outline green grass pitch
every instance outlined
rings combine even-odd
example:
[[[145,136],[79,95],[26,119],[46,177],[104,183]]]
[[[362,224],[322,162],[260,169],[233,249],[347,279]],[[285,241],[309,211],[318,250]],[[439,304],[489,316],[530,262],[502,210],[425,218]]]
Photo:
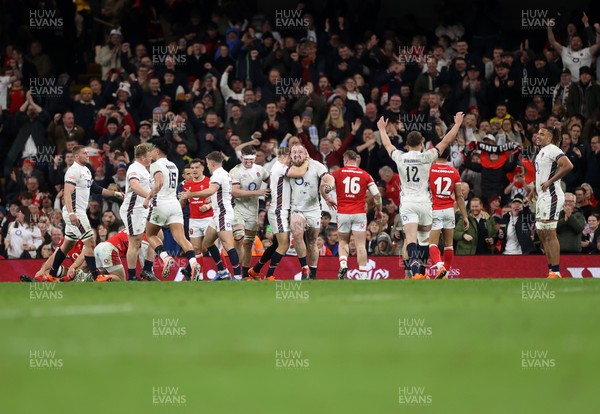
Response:
[[[600,404],[598,377],[600,370],[600,282],[592,279],[532,280],[501,280],[399,281],[360,282],[354,281],[85,284],[0,284],[0,412],[5,413],[486,413],[596,413]]]

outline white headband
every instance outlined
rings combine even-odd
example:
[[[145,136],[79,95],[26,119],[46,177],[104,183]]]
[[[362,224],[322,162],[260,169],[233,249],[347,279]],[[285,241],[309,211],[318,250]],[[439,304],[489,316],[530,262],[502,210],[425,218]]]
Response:
[[[245,155],[241,158],[244,160],[250,160],[254,161],[256,157],[256,155]]]

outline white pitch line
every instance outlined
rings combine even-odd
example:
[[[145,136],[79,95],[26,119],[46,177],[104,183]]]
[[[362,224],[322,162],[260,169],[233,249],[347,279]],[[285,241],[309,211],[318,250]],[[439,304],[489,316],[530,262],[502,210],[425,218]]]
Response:
[[[125,313],[131,313],[134,309],[131,304],[105,304],[101,305],[89,305],[75,306],[55,307],[43,308],[19,309],[8,309],[0,310],[0,319],[15,319],[21,317],[46,317],[69,316],[102,315]]]

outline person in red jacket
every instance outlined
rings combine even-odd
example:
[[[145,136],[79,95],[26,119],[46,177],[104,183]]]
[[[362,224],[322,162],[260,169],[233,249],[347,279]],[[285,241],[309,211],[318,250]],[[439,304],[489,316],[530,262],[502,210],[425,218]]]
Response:
[[[303,129],[301,120],[299,116],[294,116],[293,121],[299,137],[306,148],[310,157],[311,158],[325,165],[328,169],[333,166],[340,166],[343,155],[353,142],[357,132],[361,126],[362,122],[360,118],[357,118],[351,125],[351,133],[342,141],[342,145],[335,151],[333,147],[333,140],[329,136],[320,140],[318,150],[316,149]]]

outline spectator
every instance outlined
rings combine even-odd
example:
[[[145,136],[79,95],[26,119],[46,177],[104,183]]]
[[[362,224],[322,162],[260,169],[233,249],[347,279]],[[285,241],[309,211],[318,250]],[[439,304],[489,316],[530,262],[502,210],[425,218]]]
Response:
[[[590,198],[595,194],[600,194],[600,137],[598,134],[594,134],[590,140],[590,144],[591,148],[588,153],[586,174],[585,178],[585,182],[589,184],[592,190],[593,188],[592,194],[589,194]]]
[[[41,246],[43,240],[40,231],[31,220],[31,214],[28,208],[21,206],[18,210],[16,218],[8,227],[6,238],[4,241],[8,259],[31,258],[35,258],[37,249]]]
[[[27,99],[19,109],[16,120],[18,132],[5,160],[5,175],[8,176],[13,166],[17,161],[36,156],[39,150],[47,147],[46,129],[49,122],[49,116],[41,107],[34,102],[31,92],[27,92]]]
[[[567,68],[563,68],[561,72],[560,78],[560,82],[554,87],[552,99],[552,105],[558,104],[566,108],[568,99],[569,93],[576,84],[572,81],[571,71]]]
[[[389,256],[394,255],[394,246],[392,242],[391,238],[389,234],[385,232],[378,233],[376,240],[376,246],[373,255],[378,256]]]
[[[571,36],[569,46],[564,46],[557,42],[554,36],[553,30],[551,25],[548,25],[548,40],[551,46],[560,54],[564,67],[570,70],[571,73],[575,79],[579,78],[582,67],[588,67],[592,64],[592,60],[597,51],[600,46],[600,33],[596,33],[596,43],[591,47],[583,48],[584,44],[581,35],[575,33]],[[594,27],[596,31],[600,31],[600,26],[596,23]]]
[[[598,228],[600,223],[600,214],[594,213],[589,216],[586,224],[583,231],[581,245],[582,249],[582,253],[591,253],[595,250],[596,240],[600,232],[598,232]]]
[[[587,222],[588,217],[593,213],[593,207],[590,202],[590,199],[585,197],[585,190],[581,187],[575,188],[576,205],[577,209],[581,212],[586,220]]]
[[[329,247],[325,244],[325,240],[321,234],[319,234],[317,238],[317,247],[319,254],[319,256],[333,256],[332,252]]]
[[[571,136],[569,132],[563,130],[562,134],[562,138],[560,147],[565,155],[573,165],[573,169],[563,178],[567,191],[571,192],[575,191],[575,188],[581,181],[585,172],[586,165],[579,148],[572,146]],[[580,129],[578,125],[574,125],[578,130]]]
[[[600,87],[597,83],[593,82],[593,72],[589,66],[584,66],[579,69],[579,82],[575,83],[569,91],[569,95],[567,101],[567,115],[579,114],[586,118],[595,117],[595,116],[600,108]]]
[[[84,129],[80,126],[75,124],[74,112],[66,111],[62,114],[59,113],[55,115],[53,120],[48,127],[48,140],[50,144],[56,147],[56,154],[62,154],[66,148],[66,140],[74,140],[79,144],[83,144],[85,139],[86,133]]]
[[[338,254],[338,232],[337,228],[333,227],[331,227],[326,230],[326,236],[325,245],[331,252],[333,256],[337,256]]]
[[[499,223],[501,228],[498,232],[498,237],[502,242],[501,249],[501,253],[505,255],[514,255],[529,254],[536,250],[533,241],[533,227],[535,222],[535,218],[528,205],[524,203],[522,195],[518,194],[513,197],[510,206],[510,212],[504,214]]]
[[[341,146],[337,149],[334,149],[333,142],[333,133],[329,132],[327,137],[323,138],[319,141],[318,151],[311,143],[302,128],[302,124],[299,117],[294,117],[293,121],[299,136],[307,150],[310,157],[322,163],[327,167],[337,165],[339,166],[344,152],[350,147],[354,140],[356,134],[361,125],[362,120],[358,119],[352,123],[351,131],[344,139]]]
[[[102,79],[105,80],[109,79],[110,71],[115,70],[119,72],[123,69],[121,62],[122,56],[128,61],[131,57],[131,53],[126,44],[124,48],[122,33],[117,29],[113,29],[110,33],[106,45],[97,48],[95,62],[102,66]]]
[[[480,198],[473,198],[469,204],[470,213],[468,218],[470,225],[469,229],[465,232],[462,226],[455,227],[454,239],[457,243],[456,255],[487,255],[491,254],[498,233],[493,218],[486,218],[483,214],[483,206]],[[456,219],[457,224],[462,222],[462,215],[458,213]]]
[[[383,199],[387,198],[393,201],[395,205],[400,205],[400,193],[401,189],[400,178],[398,174],[393,171],[389,166],[385,166],[380,168],[379,173],[380,177],[385,183],[385,195],[381,195]]]
[[[581,243],[582,232],[584,231],[586,221],[583,215],[576,207],[576,198],[574,194],[570,193],[565,193],[565,200],[563,209],[560,213],[557,225],[557,234],[560,246],[560,253],[581,253],[582,248]]]

